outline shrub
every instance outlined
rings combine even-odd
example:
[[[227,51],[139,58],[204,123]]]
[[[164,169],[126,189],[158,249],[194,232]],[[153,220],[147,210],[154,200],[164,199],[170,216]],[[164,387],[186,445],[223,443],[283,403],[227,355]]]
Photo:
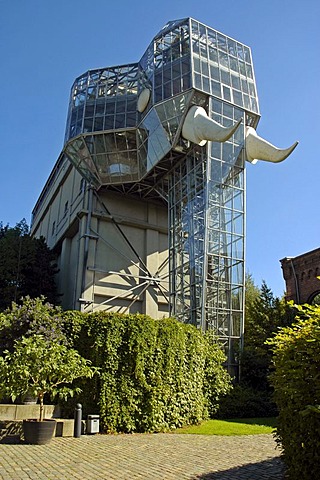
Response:
[[[97,370],[90,367],[90,362],[79,355],[78,352],[63,345],[58,342],[53,342],[49,343],[42,335],[35,335],[15,341],[13,352],[5,351],[5,357],[0,356],[0,393],[3,395],[11,396],[13,401],[17,396],[21,396],[28,393],[37,397],[40,403],[39,412],[39,420],[42,421],[44,412],[44,395],[49,393],[52,398],[58,395],[63,398],[71,396],[75,393],[79,392],[77,388],[72,388],[72,382],[79,377],[92,377]]]
[[[16,340],[41,337],[47,345],[58,344],[64,347],[64,351],[75,349],[95,367],[99,367],[100,376],[96,375],[89,379],[83,378],[76,380],[73,386],[77,391],[83,390],[81,394],[64,405],[64,415],[73,416],[75,403],[82,402],[85,414],[100,413],[102,427],[107,432],[130,432],[163,431],[198,422],[217,412],[220,397],[230,390],[230,378],[223,366],[226,357],[211,332],[204,334],[193,326],[184,324],[172,319],[155,320],[145,315],[124,315],[116,313],[96,312],[88,315],[77,311],[64,312],[60,309],[44,302],[44,298],[32,299],[26,297],[21,306],[13,303],[12,308],[0,315],[0,354],[8,350],[7,359],[15,351]]]
[[[320,306],[296,306],[298,313],[297,323],[290,327],[283,328],[274,339],[268,341],[273,350],[273,361],[275,370],[271,376],[271,381],[275,390],[275,399],[279,409],[279,418],[277,436],[277,441],[282,444],[284,459],[287,465],[290,479],[311,480],[318,478],[318,468],[320,464],[320,333]]]
[[[13,302],[11,308],[0,314],[0,355],[6,350],[12,352],[14,347],[15,340],[34,335],[42,335],[48,343],[59,341],[61,343],[68,344],[62,311],[60,307],[56,307],[46,302],[44,297],[32,299],[27,296],[22,301],[21,305]]]
[[[230,389],[230,379],[222,365],[225,359],[224,355],[212,336],[203,334],[193,326],[184,324],[172,319],[154,320],[144,315],[125,315],[101,312],[86,314],[65,314],[72,326],[74,345],[82,356],[91,360],[93,365],[100,367],[100,376],[79,385],[84,391],[77,400],[83,404],[85,413],[100,413],[102,427],[107,432],[132,432],[163,431],[200,421],[217,410],[220,396]]]
[[[217,413],[216,418],[222,419],[237,418],[272,417],[275,416],[279,413],[276,406],[272,400],[269,392],[242,385],[235,385],[229,394],[221,399],[219,409]]]
[[[204,389],[208,407],[209,417],[211,418],[215,417],[220,408],[221,402],[230,391],[232,391],[231,379],[224,368],[221,367],[225,361],[225,355],[217,341],[212,330],[205,333],[206,347],[205,363],[204,368]]]

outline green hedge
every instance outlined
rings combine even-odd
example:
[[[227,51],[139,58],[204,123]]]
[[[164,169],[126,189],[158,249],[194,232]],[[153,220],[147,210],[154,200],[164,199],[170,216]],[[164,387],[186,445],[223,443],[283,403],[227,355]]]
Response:
[[[82,314],[78,312],[67,312],[64,317],[75,347],[83,357],[90,359],[94,365],[100,367],[100,376],[80,384],[83,392],[75,401],[83,404],[84,414],[99,413],[102,427],[106,432],[151,432],[163,431],[198,422],[217,412],[220,397],[230,389],[230,378],[222,365],[226,358],[211,333],[203,334],[193,326],[183,324],[173,319],[154,320],[144,314],[128,315],[100,312],[89,314]]]
[[[299,316],[297,323],[290,328],[283,328],[270,343],[273,349],[275,371],[270,378],[275,390],[275,397],[279,410],[279,418],[277,434],[278,440],[282,445],[284,458],[288,468],[289,479],[297,480],[315,480],[319,478],[320,455],[320,306],[298,306]]]

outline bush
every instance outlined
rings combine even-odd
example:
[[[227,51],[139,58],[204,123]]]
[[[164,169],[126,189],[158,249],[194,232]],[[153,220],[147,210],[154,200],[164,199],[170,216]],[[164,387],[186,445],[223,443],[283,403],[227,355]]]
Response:
[[[27,338],[33,335],[42,335],[48,343],[56,342],[68,344],[65,327],[65,322],[63,318],[63,313],[60,307],[56,307],[46,302],[44,297],[32,299],[28,296],[22,299],[22,305],[12,302],[12,306],[0,314],[0,356],[6,350],[12,352],[14,348],[14,342],[24,337]]]
[[[44,395],[49,394],[53,398],[57,395],[65,398],[79,392],[71,386],[74,380],[80,377],[92,377],[97,370],[90,367],[90,362],[79,355],[77,351],[57,342],[49,342],[41,335],[34,335],[27,338],[23,338],[15,341],[13,354],[6,350],[4,357],[0,356],[0,394],[10,396],[13,401],[19,396],[29,394],[38,398],[40,403],[39,414],[39,420],[43,422],[44,408]]]
[[[172,319],[154,320],[144,315],[125,315],[101,312],[86,315],[72,312],[65,315],[72,327],[74,346],[82,356],[91,360],[93,365],[100,367],[100,376],[79,384],[83,391],[76,401],[83,404],[85,413],[99,413],[103,429],[107,432],[150,432],[163,431],[198,422],[206,418],[217,410],[220,396],[230,389],[230,378],[222,365],[226,358],[212,335],[205,335],[191,325],[186,325]]]
[[[241,385],[235,385],[229,394],[221,399],[219,409],[216,418],[222,419],[239,418],[270,417],[276,416],[278,412],[276,405],[272,400],[271,395],[269,391],[264,391]]]
[[[270,377],[275,390],[275,399],[279,409],[279,416],[277,438],[283,449],[284,460],[287,466],[290,479],[309,480],[317,479],[319,475],[318,468],[320,463],[320,317],[320,306],[296,306],[298,313],[297,323],[292,326],[281,329],[274,339],[267,342],[272,346],[275,371]]]
[[[64,312],[58,307],[45,303],[43,298],[32,299],[26,297],[21,306],[13,303],[11,308],[0,314],[0,356],[4,352],[13,353],[17,340],[33,338],[40,336],[48,346],[57,343],[70,351],[74,348],[95,367],[99,367],[100,376],[96,375],[89,379],[80,379],[75,381],[74,387],[76,391],[83,390],[81,394],[64,405],[64,415],[73,416],[75,404],[81,402],[84,408],[84,414],[100,414],[102,427],[107,432],[132,432],[163,431],[198,422],[217,412],[220,397],[230,390],[230,378],[223,366],[226,357],[211,332],[204,334],[191,325],[183,324],[173,319],[154,320],[144,315],[124,315],[116,313],[96,312],[88,315],[77,311]]]

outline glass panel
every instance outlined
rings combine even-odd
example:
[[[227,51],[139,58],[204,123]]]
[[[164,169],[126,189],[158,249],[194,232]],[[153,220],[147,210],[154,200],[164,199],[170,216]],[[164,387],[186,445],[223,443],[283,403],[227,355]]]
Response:
[[[246,70],[247,76],[251,79],[253,79],[253,74],[251,65],[247,64],[246,65]]]
[[[203,82],[202,83],[202,87],[204,91],[210,93],[210,82],[208,77],[202,77]]]
[[[241,106],[242,106],[243,102],[242,101],[242,96],[241,92],[237,91],[238,90],[233,90],[233,99],[235,104]]]
[[[231,76],[231,83],[234,88],[240,90],[241,88],[240,84],[240,80],[239,76],[237,76],[233,74]]]
[[[229,58],[227,54],[225,53],[219,52],[219,59],[220,65],[226,68],[229,68]]]
[[[227,50],[227,38],[223,35],[218,33],[217,35],[218,47],[221,50],[226,52]]]
[[[239,67],[238,60],[232,57],[229,58],[230,62],[230,69],[235,72],[238,72],[239,71]]]
[[[239,65],[240,73],[241,74],[245,76],[246,76],[246,70],[245,63],[241,61],[239,61]]]
[[[201,75],[196,73],[194,75],[194,82],[195,88],[197,88],[201,90],[202,88],[202,86]]]
[[[209,55],[209,58],[210,62],[218,63],[218,53],[217,49],[212,47],[209,45],[208,51]]]
[[[171,146],[166,135],[165,131],[162,126],[159,118],[156,112],[152,109],[146,116],[143,121],[142,125],[146,130],[148,135],[147,142],[147,170],[149,171],[160,159],[164,157],[166,153],[170,150]]]
[[[209,76],[209,67],[207,62],[203,61],[201,61],[201,71],[202,75]]]
[[[223,85],[222,87],[223,89],[223,96],[225,100],[230,101],[231,101],[231,92],[230,88]]]
[[[200,59],[198,57],[194,57],[193,60],[194,70],[199,73],[201,72],[200,63]]]
[[[228,50],[229,54],[234,55],[232,56],[236,56],[237,55],[236,44],[236,43],[233,39],[232,41],[229,37],[228,42]]]
[[[250,97],[248,95],[244,94],[243,95],[244,106],[245,108],[250,110],[251,105],[250,102]]]
[[[230,77],[230,73],[226,71],[222,70],[221,73],[221,82],[227,85],[230,85],[231,83]]]
[[[215,96],[221,97],[221,87],[220,83],[217,82],[212,80],[211,83],[211,87],[212,95],[217,95]],[[201,87],[202,86],[198,87],[201,88]]]
[[[99,117],[101,118],[96,118],[94,122],[94,131],[99,131],[103,130],[104,123],[103,118],[104,117]]]
[[[217,33],[213,30],[209,28],[207,30],[208,41],[209,45],[213,46],[217,46]]]

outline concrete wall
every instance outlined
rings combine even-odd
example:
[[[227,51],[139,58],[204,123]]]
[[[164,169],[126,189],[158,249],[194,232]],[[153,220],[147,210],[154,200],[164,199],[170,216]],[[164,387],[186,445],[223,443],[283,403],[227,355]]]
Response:
[[[0,404],[0,420],[13,420],[20,420],[38,418],[40,414],[40,405],[38,404],[31,405],[13,404]],[[44,418],[58,418],[60,415],[60,407],[57,405],[44,405]]]
[[[94,191],[84,186],[82,178],[69,162],[60,160],[60,169],[56,166],[36,206],[31,233],[35,236],[44,236],[49,246],[55,250],[58,256],[58,273],[57,278],[58,290],[62,294],[61,301],[62,307],[66,309],[80,309],[84,311],[109,310],[130,313],[141,312],[158,319],[168,315],[168,217],[166,205],[127,196],[106,190]]]

